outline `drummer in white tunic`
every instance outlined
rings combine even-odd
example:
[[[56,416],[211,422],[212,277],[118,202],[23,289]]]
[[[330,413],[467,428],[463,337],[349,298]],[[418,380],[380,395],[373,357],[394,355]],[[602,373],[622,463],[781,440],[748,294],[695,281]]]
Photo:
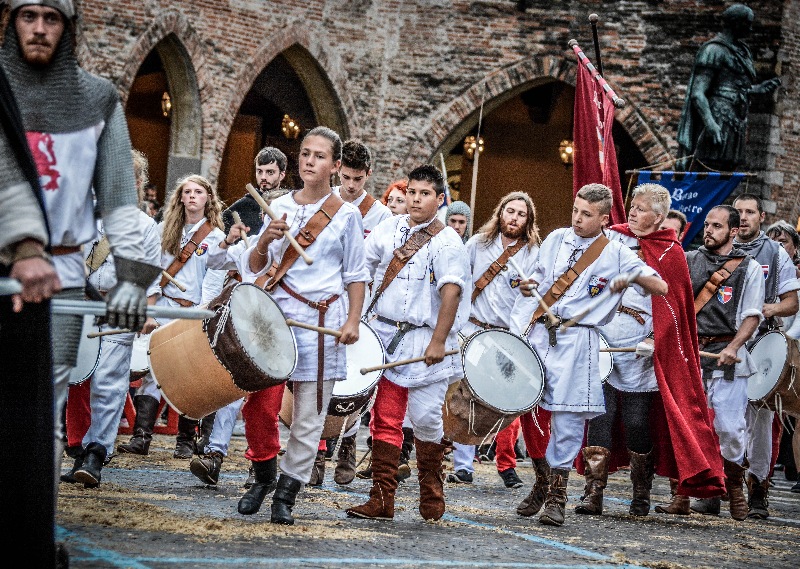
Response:
[[[645,294],[666,294],[667,286],[660,277],[628,248],[606,238],[602,229],[608,222],[612,201],[611,190],[600,184],[588,184],[579,190],[574,201],[571,227],[554,231],[543,242],[531,277],[533,285],[548,299],[553,282],[572,276],[574,280],[549,308],[562,321],[577,317],[592,304],[594,308],[579,324],[561,331],[544,317],[532,321],[538,306],[525,282],[512,312],[512,331],[527,336],[531,345],[542,360],[546,371],[544,396],[542,406],[552,412],[551,435],[545,455],[551,468],[549,489],[540,522],[550,525],[563,525],[567,479],[573,462],[581,448],[585,421],[605,412],[599,364],[599,339],[596,327],[607,323],[613,318],[620,303],[621,295],[604,292],[607,286],[611,293],[621,293],[631,282],[639,286]],[[576,275],[577,268],[585,264],[589,258],[593,260]],[[590,255],[581,262],[582,255]]]
[[[372,487],[368,503],[347,510],[348,516],[375,519],[392,519],[394,514],[394,495],[398,484],[395,477],[403,439],[402,425],[407,409],[414,431],[420,493],[420,513],[424,519],[437,520],[445,513],[442,464],[445,447],[441,442],[443,435],[442,407],[449,382],[462,377],[463,372],[458,355],[444,355],[449,349],[458,352],[457,332],[470,316],[471,273],[464,245],[453,229],[444,227],[435,215],[444,198],[444,181],[440,172],[431,165],[416,167],[409,175],[407,198],[409,215],[392,216],[377,226],[366,240],[367,265],[375,277],[376,293],[365,317],[385,345],[389,363],[424,356],[424,360],[387,369],[378,384],[377,396],[372,409]]]
[[[304,189],[279,197],[271,203],[277,217],[262,228],[258,240],[251,240],[250,246],[237,261],[244,282],[251,282],[268,270],[274,262],[279,263],[274,290],[269,281],[266,286],[287,317],[301,322],[341,330],[338,338],[302,328],[294,328],[298,354],[298,363],[291,377],[293,393],[293,412],[289,439],[280,466],[282,472],[275,486],[274,480],[278,449],[274,446],[278,435],[276,419],[282,400],[260,391],[249,395],[243,409],[246,436],[251,450],[262,449],[265,460],[253,461],[256,482],[239,502],[239,513],[250,515],[258,511],[267,493],[275,488],[271,509],[271,523],[293,525],[292,509],[301,486],[309,482],[335,381],[344,380],[347,375],[345,345],[357,342],[366,284],[370,279],[364,260],[363,228],[359,211],[332,193],[330,178],[340,166],[342,144],[338,135],[327,127],[316,127],[307,133],[302,143],[299,158],[300,175],[304,182]],[[293,235],[316,234],[306,251],[313,260],[312,266],[297,258],[290,264],[283,261],[290,245],[284,234],[287,230]]]

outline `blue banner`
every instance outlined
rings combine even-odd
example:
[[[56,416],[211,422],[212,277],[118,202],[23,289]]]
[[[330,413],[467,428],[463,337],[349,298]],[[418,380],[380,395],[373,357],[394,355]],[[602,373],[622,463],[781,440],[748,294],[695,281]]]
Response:
[[[720,173],[712,172],[674,172],[670,171],[656,172],[649,172],[641,171],[638,176],[638,184],[655,183],[663,186],[669,190],[672,200],[672,208],[683,213],[687,219],[687,227],[682,244],[685,249],[703,228],[703,223],[709,210],[725,201],[737,187],[744,177],[744,173],[727,174],[724,179]],[[654,174],[661,179],[655,179]]]

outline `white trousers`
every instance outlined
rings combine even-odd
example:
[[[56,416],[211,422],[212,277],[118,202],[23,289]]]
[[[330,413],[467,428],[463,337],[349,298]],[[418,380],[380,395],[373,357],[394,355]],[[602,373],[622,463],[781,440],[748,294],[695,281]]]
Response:
[[[244,398],[241,398],[216,411],[211,433],[209,437],[209,442],[202,452],[207,454],[213,452],[220,452],[223,456],[227,456],[230,441],[239,413],[244,402]]]
[[[323,429],[335,381],[329,380],[323,382],[323,404],[321,413],[317,413],[317,381],[298,381],[292,383],[293,397],[293,405],[292,420],[289,438],[286,445],[286,451],[280,462],[281,471],[292,478],[306,484],[310,481],[312,468],[316,457],[320,439]]]
[[[470,473],[474,473],[474,467],[475,445],[467,445],[455,442],[453,444],[453,471],[464,470]]]
[[[772,458],[772,430],[774,411],[764,407],[748,404],[745,415],[746,423],[747,445],[746,453],[749,464],[749,472],[755,475],[759,481],[763,481],[768,477]]]
[[[583,444],[584,432],[586,421],[598,415],[596,412],[574,412],[554,410],[551,414],[551,432],[545,456],[551,468],[570,469]]]
[[[408,388],[408,403],[406,417],[414,431],[415,438],[421,441],[440,443],[444,435],[442,413],[442,408],[449,383],[445,381],[437,381],[424,386]],[[405,426],[405,418],[402,426]]]
[[[707,380],[706,385],[706,391],[708,407],[714,411],[714,418],[713,425],[720,442],[720,450],[723,458],[738,465],[742,464],[745,456],[746,436],[746,428],[745,415],[748,404],[747,393],[747,378],[737,375],[731,382],[720,377]]]

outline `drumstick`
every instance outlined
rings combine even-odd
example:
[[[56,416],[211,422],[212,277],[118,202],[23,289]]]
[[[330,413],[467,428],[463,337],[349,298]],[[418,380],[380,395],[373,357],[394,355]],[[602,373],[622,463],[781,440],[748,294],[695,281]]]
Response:
[[[425,355],[420,357],[395,361],[396,362],[387,363],[382,365],[365,368],[362,368],[358,371],[363,375],[376,371],[395,367],[412,363],[420,362],[425,360]],[[445,356],[459,354],[461,350],[449,350],[444,353]]]
[[[585,316],[600,306],[605,302],[605,298],[603,297],[601,291],[601,296],[591,304],[587,308],[571,319],[563,323],[560,328],[560,331],[564,332],[567,328],[579,323]],[[638,277],[641,271],[634,271],[629,275],[628,282],[629,284]],[[623,294],[625,289],[621,291],[613,294]]]
[[[126,329],[115,329],[88,333],[86,336],[87,338],[91,339],[104,336],[120,334],[126,333],[130,333],[131,331],[130,329]]]
[[[633,347],[617,347],[615,348],[603,348],[599,349],[599,352],[635,352],[637,348]],[[703,357],[707,357],[717,359],[721,356],[718,354],[702,351],[698,353]],[[734,358],[736,363],[740,363],[742,361],[738,358]]]
[[[254,187],[248,183],[246,187],[248,191],[267,215],[273,220],[278,218],[274,212]],[[290,243],[296,250],[306,263],[307,265],[311,265],[313,263],[313,259],[307,255],[305,251],[291,234],[288,230],[284,230],[284,234]]]
[[[232,215],[233,215],[233,219],[236,224],[243,224],[243,223],[240,216],[238,212],[234,211]],[[241,237],[244,242],[246,247],[249,247],[248,235],[244,234]]]
[[[531,286],[530,291],[536,298],[550,320],[552,325],[556,325],[559,321],[557,317],[553,314],[541,295],[539,294],[537,289]],[[509,257],[508,261],[519,274],[523,280],[530,280],[529,278],[515,261],[513,257]]]
[[[171,275],[165,270],[162,270],[162,276],[166,278],[170,282],[183,292],[186,292],[187,289],[185,285],[184,285],[178,281]]]
[[[342,333],[338,330],[322,327],[301,322],[291,319],[286,319],[286,324],[290,326],[302,328],[337,337],[341,337]]]

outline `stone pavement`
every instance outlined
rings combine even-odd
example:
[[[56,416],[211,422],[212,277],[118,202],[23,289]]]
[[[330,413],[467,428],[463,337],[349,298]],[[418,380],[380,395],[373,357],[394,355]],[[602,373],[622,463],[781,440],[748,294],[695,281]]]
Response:
[[[217,487],[205,486],[188,471],[188,461],[172,459],[173,437],[156,436],[148,457],[117,456],[105,469],[99,489],[60,484],[57,538],[67,543],[73,568],[121,568],[144,569],[180,568],[319,567],[470,567],[559,568],[647,567],[665,569],[688,567],[795,569],[800,565],[800,495],[788,491],[792,484],[776,473],[770,497],[771,519],[760,522],[730,520],[724,507],[721,517],[650,515],[641,519],[627,515],[630,487],[627,471],[610,476],[603,516],[578,516],[573,511],[583,489],[583,479],[573,471],[569,482],[566,524],[559,529],[539,524],[537,518],[522,518],[514,512],[517,503],[527,495],[534,477],[530,461],[518,463],[518,473],[526,484],[522,489],[506,490],[492,463],[477,464],[474,484],[446,484],[447,512],[440,522],[424,522],[417,511],[418,491],[415,475],[398,488],[396,517],[392,522],[348,519],[343,509],[366,500],[371,481],[357,479],[346,487],[333,483],[333,464],[329,462],[323,487],[305,489],[297,499],[295,527],[276,526],[269,523],[269,497],[258,514],[244,517],[235,511],[249,463],[242,458],[246,445],[243,437],[234,437]],[[652,505],[668,500],[668,481],[656,477]],[[359,431],[359,458],[366,450],[367,428]]]

